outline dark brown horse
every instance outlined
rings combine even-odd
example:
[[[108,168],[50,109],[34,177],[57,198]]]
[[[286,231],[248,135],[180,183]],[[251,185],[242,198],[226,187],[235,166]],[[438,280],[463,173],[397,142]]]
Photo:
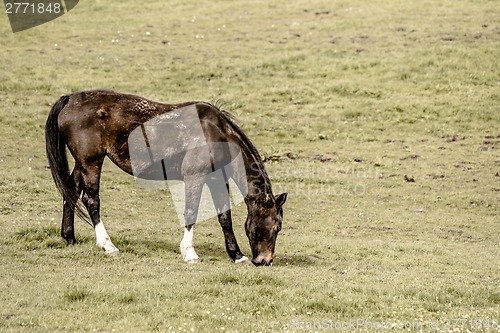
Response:
[[[273,195],[270,182],[261,159],[255,147],[242,131],[233,123],[228,114],[211,104],[200,102],[190,102],[178,104],[168,104],[157,102],[133,95],[106,90],[91,90],[62,96],[52,107],[46,123],[46,149],[52,175],[56,185],[64,200],[61,235],[70,244],[75,244],[74,223],[75,212],[86,219],[85,207],[95,230],[97,245],[109,254],[118,253],[117,249],[110,239],[100,218],[99,186],[102,164],[106,156],[125,172],[142,178],[155,179],[155,170],[160,170],[165,180],[174,179],[183,180],[185,185],[185,231],[180,246],[184,261],[191,263],[200,261],[193,247],[193,234],[203,185],[208,185],[224,235],[227,253],[232,260],[237,263],[249,260],[240,250],[233,231],[230,206],[228,180],[232,177],[242,193],[248,212],[245,228],[253,256],[252,262],[256,265],[270,265],[273,259],[277,234],[281,229],[283,213],[282,208],[288,194]],[[74,170],[70,173],[66,153],[67,146],[75,161]],[[142,133],[145,144],[132,147],[136,133]],[[241,168],[235,167],[238,155],[242,163]],[[152,150],[152,139],[159,148]],[[150,158],[137,158],[148,154]],[[80,195],[83,206],[79,202]]]

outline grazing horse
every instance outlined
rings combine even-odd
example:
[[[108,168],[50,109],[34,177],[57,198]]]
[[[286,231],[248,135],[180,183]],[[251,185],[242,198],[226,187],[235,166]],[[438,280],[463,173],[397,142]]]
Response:
[[[277,234],[281,230],[283,214],[282,208],[288,193],[273,196],[270,182],[259,153],[249,139],[233,121],[227,113],[208,103],[200,102],[189,102],[178,104],[169,104],[153,101],[139,96],[107,90],[93,90],[78,92],[63,96],[51,107],[45,130],[47,155],[53,179],[64,201],[61,231],[61,236],[70,244],[75,244],[74,223],[75,213],[86,220],[90,219],[96,233],[96,244],[110,255],[119,252],[111,240],[100,217],[100,204],[99,193],[101,169],[106,156],[125,172],[150,180],[154,163],[161,164],[165,178],[185,181],[184,235],[180,247],[183,260],[188,263],[195,263],[200,260],[193,247],[194,227],[197,217],[201,194],[204,184],[208,186],[223,231],[227,253],[235,263],[248,261],[239,248],[232,226],[228,179],[232,178],[242,192],[248,213],[245,224],[245,229],[252,253],[252,263],[256,265],[270,265],[273,259]],[[146,135],[144,125],[162,118],[174,119],[174,126],[166,127],[158,126],[152,129],[169,133],[156,133],[161,140],[174,135],[174,144],[166,140],[160,148],[161,158],[137,163],[131,159],[131,137],[140,130]],[[175,123],[174,115],[178,118],[188,111],[196,115],[196,121],[191,120],[187,123]],[[237,160],[238,154],[243,165],[240,172],[220,167]],[[67,147],[74,159],[74,168],[70,174],[66,151]],[[134,164],[143,166],[137,173],[134,169]],[[171,134],[171,128],[185,128]],[[195,122],[199,131],[190,130]],[[143,135],[149,150],[148,137]],[[225,172],[213,173],[220,168]],[[190,142],[202,142],[191,146]],[[89,212],[87,218],[84,208]]]

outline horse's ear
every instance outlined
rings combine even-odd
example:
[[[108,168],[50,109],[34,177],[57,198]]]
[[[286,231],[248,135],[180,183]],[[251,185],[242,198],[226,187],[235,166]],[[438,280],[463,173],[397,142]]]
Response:
[[[282,194],[275,196],[276,208],[279,208],[283,206],[283,205],[286,201],[287,197],[287,193],[282,193]]]

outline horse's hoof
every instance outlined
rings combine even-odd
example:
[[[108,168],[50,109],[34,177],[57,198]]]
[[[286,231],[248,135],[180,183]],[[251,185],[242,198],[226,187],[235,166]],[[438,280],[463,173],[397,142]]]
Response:
[[[201,259],[197,258],[193,259],[192,259],[185,261],[186,263],[191,265],[192,264],[198,264],[202,262]]]
[[[235,264],[251,264],[251,261],[245,256],[241,257],[243,258],[237,259],[235,260]]]
[[[117,249],[113,251],[106,251],[105,254],[109,256],[114,256],[118,255],[120,251]]]
[[[106,255],[113,256],[118,255],[120,251],[119,252],[118,248],[114,247],[112,248],[106,249],[105,252]]]
[[[68,239],[66,239],[67,243],[68,246],[75,245],[77,244],[76,239],[72,238]]]

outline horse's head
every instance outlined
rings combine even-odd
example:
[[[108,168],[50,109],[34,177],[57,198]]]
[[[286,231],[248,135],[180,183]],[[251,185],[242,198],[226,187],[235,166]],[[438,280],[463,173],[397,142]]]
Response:
[[[282,225],[283,213],[282,207],[285,202],[287,197],[287,192],[274,197],[267,195],[262,195],[248,206],[248,214],[245,226],[246,233],[249,241],[253,256],[252,263],[256,265],[271,265],[273,259],[276,240],[278,233],[281,229]]]

